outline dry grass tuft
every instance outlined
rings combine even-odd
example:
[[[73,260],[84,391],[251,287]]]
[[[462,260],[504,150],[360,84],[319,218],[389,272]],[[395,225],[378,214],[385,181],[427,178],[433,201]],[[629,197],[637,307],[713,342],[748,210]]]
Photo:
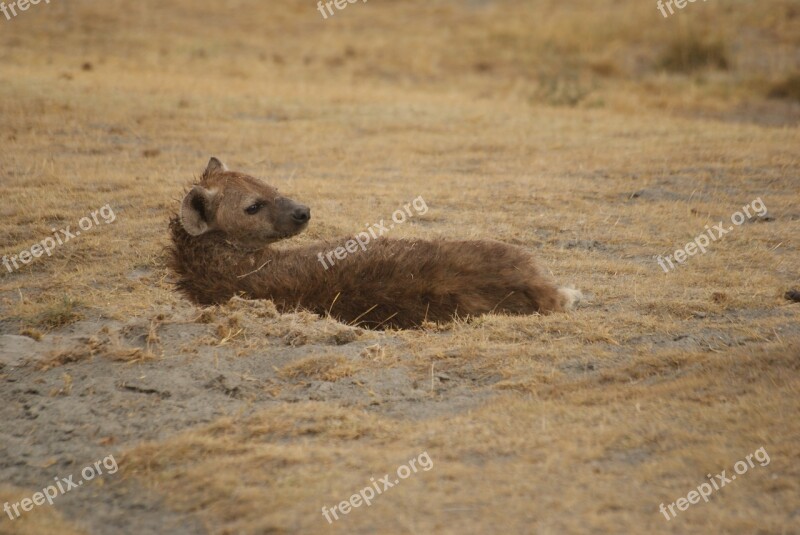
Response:
[[[242,299],[238,297],[234,297],[225,305],[221,307],[228,311],[240,311],[252,317],[258,318],[271,319],[278,318],[279,314],[275,306],[271,301],[261,300],[250,300]]]
[[[48,356],[37,364],[37,369],[40,371],[46,371],[52,368],[63,366],[67,364],[75,363],[92,357],[94,353],[91,349],[89,350],[82,348],[71,348],[64,350],[60,350],[53,352]]]
[[[775,99],[785,99],[800,102],[800,73],[795,73],[788,76],[784,79],[772,85],[768,92],[767,97]]]
[[[148,347],[132,347],[121,340],[119,333],[103,328],[97,335],[84,338],[79,345],[53,351],[47,356],[36,363],[36,368],[41,371],[45,371],[54,368],[91,359],[98,354],[112,361],[130,363],[154,360],[158,357],[151,351],[148,342]]]
[[[34,315],[23,318],[23,323],[31,328],[41,328],[47,331],[53,330],[76,322],[85,318],[84,314],[78,310],[82,305],[81,301],[74,299],[66,295],[61,298],[51,302]]]
[[[708,40],[692,33],[674,38],[669,44],[658,60],[658,66],[672,72],[683,73],[690,73],[700,69],[708,68],[726,70],[730,68],[731,64],[730,56],[726,45],[718,40]]]
[[[44,334],[40,330],[33,328],[25,328],[20,331],[20,335],[29,337],[37,341],[41,340]]]
[[[56,507],[46,505],[38,507],[33,511],[24,513],[13,521],[7,521],[7,516],[3,521],[2,527],[4,535],[41,535],[48,534],[71,535],[87,535],[86,531],[80,529],[70,520],[65,519],[58,511]],[[31,494],[28,489],[11,487],[4,484],[0,489],[0,503],[17,503],[23,498],[29,498]]]
[[[351,376],[355,373],[355,367],[346,357],[330,355],[323,356],[310,356],[288,365],[282,368],[279,373],[280,376],[286,379],[318,380],[331,382],[335,382],[343,378]]]

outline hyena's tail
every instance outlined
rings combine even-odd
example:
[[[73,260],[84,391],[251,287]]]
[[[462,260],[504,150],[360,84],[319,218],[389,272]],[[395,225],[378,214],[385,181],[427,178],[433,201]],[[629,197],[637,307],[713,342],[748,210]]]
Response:
[[[570,287],[562,287],[558,289],[559,296],[561,299],[561,305],[564,310],[569,310],[573,308],[585,298],[580,290]]]

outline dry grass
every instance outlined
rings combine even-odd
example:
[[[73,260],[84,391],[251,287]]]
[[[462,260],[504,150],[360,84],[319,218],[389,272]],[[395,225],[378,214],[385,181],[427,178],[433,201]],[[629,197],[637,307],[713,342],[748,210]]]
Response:
[[[574,284],[590,295],[589,305],[570,314],[517,318],[496,316],[381,336],[302,313],[279,316],[271,304],[236,301],[224,308],[196,310],[193,323],[209,326],[209,337],[185,342],[186,353],[208,346],[248,359],[279,359],[285,350],[306,352],[277,366],[286,383],[329,382],[373,395],[374,404],[349,404],[345,398],[261,406],[248,418],[224,418],[147,444],[124,443],[123,473],[164,496],[167,507],[199,517],[213,533],[443,533],[730,532],[789,533],[796,529],[799,473],[800,308],[782,297],[799,283],[798,108],[767,97],[769,81],[788,81],[772,94],[791,101],[800,48],[800,13],[793,1],[695,3],[666,22],[650,2],[595,0],[516,2],[403,1],[358,3],[324,22],[311,3],[240,1],[234,9],[222,2],[82,1],[35,5],[11,24],[1,20],[0,51],[4,83],[0,85],[0,216],[0,255],[15,254],[108,203],[117,221],[99,225],[12,274],[0,266],[0,333],[67,330],[78,317],[98,322],[154,317],[139,349],[100,339],[101,351],[127,362],[158,356],[166,365],[178,357],[160,341],[158,314],[181,306],[164,265],[165,227],[183,192],[213,153],[233,167],[265,178],[313,210],[313,223],[297,244],[354,232],[422,194],[430,212],[391,231],[394,237],[492,238],[529,248],[558,282]],[[660,502],[669,503],[763,445],[773,460],[669,523],[657,512]],[[412,476],[386,495],[329,527],[320,513],[421,452],[428,450],[435,468]],[[771,218],[742,225],[674,272],[664,273],[652,257],[671,253],[757,197],[765,202]],[[410,377],[413,387],[393,391],[405,405],[372,394],[372,377],[394,371]],[[88,348],[57,354],[42,370],[94,355]],[[59,519],[43,524],[23,533],[63,533]],[[370,346],[351,355],[344,350],[357,340]]]
[[[669,503],[702,483],[707,472],[719,473],[764,444],[771,458],[770,465],[754,469],[707,504],[681,514],[679,532],[733,532],[761,527],[766,533],[788,529],[784,506],[792,503],[800,489],[796,464],[798,428],[786,418],[798,409],[798,347],[771,346],[753,353],[740,351],[732,354],[686,353],[644,358],[608,372],[576,378],[562,376],[546,381],[526,377],[535,387],[524,394],[500,394],[491,404],[469,414],[415,423],[317,403],[269,410],[248,421],[223,420],[208,428],[191,431],[164,443],[143,445],[124,460],[128,470],[147,479],[159,491],[171,496],[175,508],[201,512],[222,532],[314,532],[369,533],[384,528],[389,532],[456,533],[485,531],[474,526],[502,525],[510,533],[524,533],[533,521],[545,532],[619,531],[640,521],[661,533],[667,527],[656,511],[660,501]],[[320,506],[331,507],[426,449],[435,467],[412,477],[376,500],[369,510],[356,510],[331,528],[321,522]],[[271,506],[266,510],[258,506],[266,499]]]
[[[7,517],[3,519],[2,532],[7,535],[38,535],[52,533],[57,533],[65,535],[86,535],[85,531],[76,528],[67,521],[52,507],[47,505],[38,507],[37,514],[31,514],[23,515],[12,522],[6,522]],[[20,496],[31,495],[26,489],[14,488],[4,486],[0,491],[0,503],[14,502],[18,501]]]
[[[325,381],[334,382],[342,378],[352,376],[355,370],[352,364],[348,363],[346,357],[340,356],[324,355],[326,356],[311,356],[286,366],[280,370],[279,375],[284,378],[293,380],[302,379],[313,379]]]
[[[771,98],[792,100],[795,101],[800,102],[800,73],[795,73],[772,85],[769,91],[768,96]]]
[[[690,73],[702,68],[726,69],[730,67],[729,53],[724,44],[718,41],[707,41],[694,34],[675,36],[664,52],[660,60],[660,65],[669,71],[685,73]]]
[[[66,295],[59,298],[54,299],[43,307],[39,307],[37,312],[33,315],[22,318],[22,322],[27,325],[29,329],[41,328],[45,330],[50,330],[60,328],[83,319],[84,315],[79,310],[82,303]]]

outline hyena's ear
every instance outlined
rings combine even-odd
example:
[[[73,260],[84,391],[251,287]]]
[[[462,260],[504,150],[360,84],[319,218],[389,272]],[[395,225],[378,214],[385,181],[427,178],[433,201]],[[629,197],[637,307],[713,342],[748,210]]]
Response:
[[[194,186],[186,195],[182,201],[180,213],[180,223],[189,235],[198,236],[207,232],[210,228],[212,223],[211,202],[214,194],[201,186]]]
[[[203,174],[203,177],[207,177],[215,173],[228,171],[227,166],[216,157],[211,157]]]

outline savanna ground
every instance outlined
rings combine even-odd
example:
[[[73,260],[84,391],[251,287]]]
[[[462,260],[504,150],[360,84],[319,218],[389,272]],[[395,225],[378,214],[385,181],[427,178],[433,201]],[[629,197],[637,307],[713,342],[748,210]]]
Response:
[[[324,21],[312,1],[50,1],[0,22],[0,255],[14,255],[108,204],[116,215],[13,272],[0,268],[0,503],[26,499],[52,482],[112,454],[120,468],[13,520],[0,515],[0,533],[800,533],[800,308],[783,295],[800,284],[800,5],[792,0],[695,2],[665,20],[652,1],[360,1]],[[211,155],[266,180],[313,209],[312,225],[295,243],[353,234],[421,195],[430,210],[391,231],[394,237],[492,238],[530,249],[554,280],[582,288],[590,299],[574,312],[543,317],[488,317],[403,332],[372,332],[305,313],[277,314],[271,303],[239,301],[202,310],[175,293],[164,261],[168,219]],[[758,198],[768,208],[668,274],[653,259],[672,252]],[[329,525],[321,513],[426,451],[434,464]],[[771,458],[668,522],[657,508],[675,501],[763,446]]]

